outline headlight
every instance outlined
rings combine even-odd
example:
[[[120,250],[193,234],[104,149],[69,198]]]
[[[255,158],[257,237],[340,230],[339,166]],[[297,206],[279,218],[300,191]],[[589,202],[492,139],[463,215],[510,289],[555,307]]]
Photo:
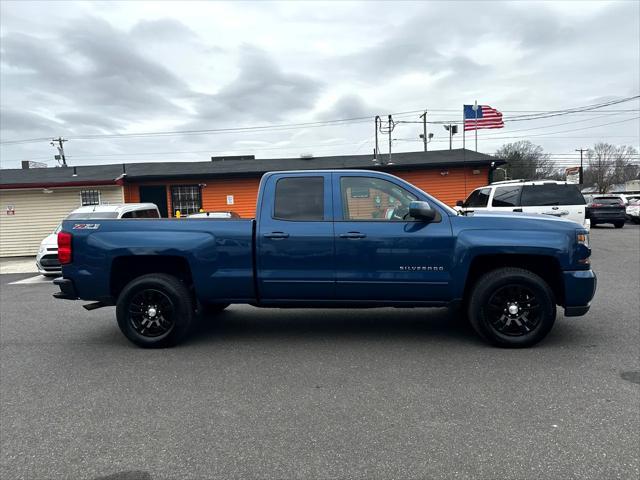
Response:
[[[583,245],[587,246],[585,247],[590,247],[589,238],[589,233],[583,231],[577,233],[577,243]]]
[[[589,243],[589,233],[582,231],[578,231],[576,235],[578,263],[584,265],[590,265],[590,259],[591,251]]]

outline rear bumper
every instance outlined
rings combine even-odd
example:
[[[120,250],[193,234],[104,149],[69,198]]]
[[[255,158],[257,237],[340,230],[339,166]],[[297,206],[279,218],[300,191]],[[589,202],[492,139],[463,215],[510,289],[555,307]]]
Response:
[[[591,222],[605,223],[625,221],[626,219],[626,212],[614,213],[591,212],[589,216]]]
[[[64,278],[57,278],[52,281],[56,285],[60,288],[60,292],[53,293],[53,296],[58,299],[76,300],[79,298],[72,280]]]
[[[581,270],[577,271],[567,271],[563,272],[563,277],[565,297],[564,302],[565,316],[581,316],[587,313],[590,307],[590,303],[594,296],[597,286],[597,278],[595,273],[591,270]]]

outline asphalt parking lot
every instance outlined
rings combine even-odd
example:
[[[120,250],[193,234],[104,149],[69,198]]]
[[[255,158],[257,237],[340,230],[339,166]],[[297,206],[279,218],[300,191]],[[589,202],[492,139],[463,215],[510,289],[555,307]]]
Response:
[[[469,329],[452,324],[445,310],[264,310],[234,305],[217,320],[204,321],[195,337],[177,348],[153,351],[138,349],[127,342],[117,328],[112,307],[86,313],[79,302],[55,301],[51,296],[55,286],[37,279],[12,285],[34,274],[1,274],[0,373],[0,477],[32,479],[349,478],[498,478],[521,479],[556,478],[628,479],[640,477],[640,356],[640,227],[628,225],[622,230],[605,227],[592,229],[593,264],[600,281],[591,311],[584,318],[560,318],[550,335],[539,347],[523,350],[501,350],[484,345]]]

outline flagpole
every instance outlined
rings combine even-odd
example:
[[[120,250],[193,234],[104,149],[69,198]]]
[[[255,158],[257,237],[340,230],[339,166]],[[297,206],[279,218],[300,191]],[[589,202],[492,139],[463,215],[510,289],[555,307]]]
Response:
[[[465,148],[465,112],[464,103],[463,105],[463,120],[462,124],[463,134],[463,151]]]
[[[477,99],[475,102],[475,127],[475,150],[477,153],[478,148],[477,144],[478,140],[478,134],[477,136],[478,129],[477,125],[478,113],[478,108]]]

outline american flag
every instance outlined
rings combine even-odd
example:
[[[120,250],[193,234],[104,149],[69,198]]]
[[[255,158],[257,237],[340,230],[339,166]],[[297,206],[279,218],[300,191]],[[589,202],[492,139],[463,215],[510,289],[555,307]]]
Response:
[[[464,105],[464,131],[483,129],[495,129],[504,127],[504,123],[502,117],[502,113],[492,107],[484,105],[477,105],[477,111],[474,111],[473,105]]]

